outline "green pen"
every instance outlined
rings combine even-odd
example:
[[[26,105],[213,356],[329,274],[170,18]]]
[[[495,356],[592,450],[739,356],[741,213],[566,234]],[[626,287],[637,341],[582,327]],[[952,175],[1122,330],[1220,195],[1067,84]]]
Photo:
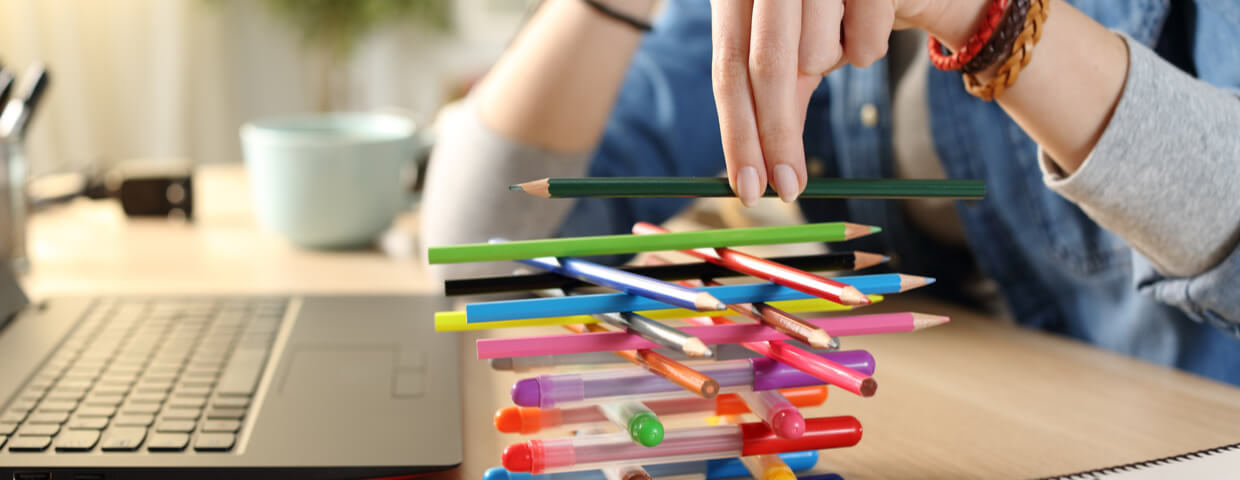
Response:
[[[663,439],[665,429],[656,414],[642,403],[635,400],[628,400],[600,404],[599,408],[607,419],[617,426],[626,431],[634,442],[647,447],[653,447],[659,445]]]

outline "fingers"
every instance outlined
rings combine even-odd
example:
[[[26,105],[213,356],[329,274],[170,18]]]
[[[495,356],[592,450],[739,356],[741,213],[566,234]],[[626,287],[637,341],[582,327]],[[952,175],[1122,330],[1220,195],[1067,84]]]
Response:
[[[760,145],[749,77],[750,29],[753,0],[712,0],[712,83],[721,132],[722,145],[732,188],[745,206],[752,206],[762,196],[768,178]]]
[[[845,9],[843,20],[843,40],[844,56],[851,65],[862,68],[868,67],[886,54],[888,45],[887,41],[893,27],[895,10],[891,0],[850,1]]]
[[[770,184],[784,202],[794,201],[804,188],[806,176],[802,136],[805,105],[797,105],[798,54],[801,2],[784,0],[756,0],[753,7],[749,59],[749,73],[761,150]]]
[[[843,0],[802,0],[801,33],[798,51],[799,70],[801,74],[822,76],[830,72],[839,62],[843,55],[843,51],[840,40],[840,32],[844,9]]]

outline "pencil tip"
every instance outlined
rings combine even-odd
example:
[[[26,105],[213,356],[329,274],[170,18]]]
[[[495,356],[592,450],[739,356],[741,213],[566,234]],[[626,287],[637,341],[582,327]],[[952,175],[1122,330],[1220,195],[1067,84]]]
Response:
[[[876,234],[881,232],[883,228],[876,226],[870,226],[870,233],[872,234]]]
[[[524,189],[518,184],[512,184],[514,185],[509,185],[508,189],[511,191],[523,191]]]
[[[701,340],[695,337],[691,337],[684,343],[683,348],[685,354],[692,358],[700,358],[713,356],[713,351]]]
[[[726,310],[727,306],[712,295],[703,291],[697,297],[693,303],[697,311],[715,311]]]
[[[914,312],[910,312],[913,318],[914,330],[919,330],[945,324],[950,322],[950,318],[946,316],[934,315]]]
[[[886,263],[890,262],[891,258],[889,255],[882,255],[880,264],[881,263]]]
[[[888,256],[860,251],[853,252],[854,261],[853,270],[861,270],[882,263],[887,263],[890,259]]]
[[[928,285],[933,284],[936,282],[936,278],[930,277],[925,277],[924,280],[924,285]]]
[[[807,343],[812,347],[816,349],[829,349],[838,348],[838,343],[826,332],[822,330],[816,330],[809,333],[806,337]]]
[[[841,290],[839,297],[842,303],[846,305],[867,305],[871,303],[870,299],[853,286],[847,286]]]

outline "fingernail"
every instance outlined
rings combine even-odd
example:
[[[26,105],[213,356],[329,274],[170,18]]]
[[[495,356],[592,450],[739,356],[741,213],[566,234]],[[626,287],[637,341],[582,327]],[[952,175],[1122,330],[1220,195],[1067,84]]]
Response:
[[[780,164],[773,168],[774,186],[780,197],[783,202],[788,203],[794,202],[800,193],[799,182],[797,176],[793,168],[785,164]]]
[[[759,192],[760,188],[757,170],[751,166],[741,168],[737,175],[737,193],[743,205],[747,207],[752,206],[760,196]]]

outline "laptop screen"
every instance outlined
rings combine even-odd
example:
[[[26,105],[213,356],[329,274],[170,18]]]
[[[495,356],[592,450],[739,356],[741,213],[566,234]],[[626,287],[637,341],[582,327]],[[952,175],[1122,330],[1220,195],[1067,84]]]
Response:
[[[18,311],[29,303],[28,299],[19,285],[13,266],[10,240],[13,230],[11,210],[13,204],[11,195],[15,193],[24,194],[23,191],[10,188],[9,176],[8,145],[0,139],[0,329],[9,322]]]

